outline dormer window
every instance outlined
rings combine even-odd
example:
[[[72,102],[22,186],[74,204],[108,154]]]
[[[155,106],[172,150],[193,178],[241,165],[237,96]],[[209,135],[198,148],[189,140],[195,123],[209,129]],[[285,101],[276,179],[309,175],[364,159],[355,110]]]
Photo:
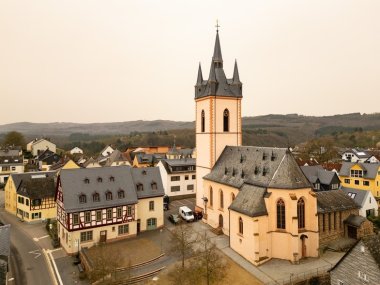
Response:
[[[263,160],[265,161],[267,159],[267,155],[264,151],[262,159]]]
[[[114,182],[115,180],[116,179],[112,176],[110,176],[109,180],[110,182]]]
[[[236,173],[235,172],[235,168],[233,168],[232,173],[233,178],[234,177]]]
[[[125,191],[121,189],[118,191],[118,198],[120,199],[125,198]]]
[[[102,178],[100,177],[98,177],[97,180],[100,184],[102,182]]]
[[[84,181],[85,184],[89,184],[90,182],[91,181],[87,178],[85,178]]]
[[[241,153],[240,163],[243,163],[245,160],[245,156],[242,154]]]
[[[243,169],[241,173],[241,178],[245,178],[245,173]]]
[[[268,170],[265,166],[263,169],[262,175],[265,176],[266,176],[267,172],[268,174]]]
[[[86,203],[86,195],[85,194],[81,194],[79,197],[79,203],[81,204]]]
[[[274,161],[276,158],[275,154],[274,154],[272,150],[271,161]]]
[[[256,165],[255,167],[254,173],[256,176],[259,172],[259,169]]]
[[[147,174],[145,170],[143,170],[142,173],[142,175],[146,175]]]
[[[152,182],[151,185],[152,190],[157,190],[157,183],[156,182]]]
[[[143,184],[139,183],[135,186],[137,186],[137,190],[139,191],[143,191]]]
[[[225,167],[225,171],[224,174],[227,175],[228,173],[228,169],[229,168]]]
[[[112,200],[112,192],[111,191],[107,191],[106,194],[106,200]]]
[[[100,197],[99,192],[98,194],[97,192],[93,194],[93,202],[100,202]]]

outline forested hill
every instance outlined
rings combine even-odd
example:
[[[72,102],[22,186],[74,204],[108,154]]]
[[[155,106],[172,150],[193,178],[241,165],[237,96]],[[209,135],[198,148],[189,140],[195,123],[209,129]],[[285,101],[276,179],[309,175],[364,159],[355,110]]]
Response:
[[[243,143],[247,145],[260,145],[283,146],[292,145],[318,137],[328,135],[336,136],[345,133],[350,133],[368,131],[377,135],[380,130],[380,113],[368,114],[353,113],[349,114],[317,117],[318,116],[306,116],[294,114],[282,115],[269,115],[243,118]],[[194,122],[184,122],[164,120],[146,121],[137,121],[106,123],[92,123],[88,124],[72,123],[34,123],[24,122],[2,125],[0,125],[0,136],[11,131],[18,131],[28,138],[43,136],[48,137],[67,137],[73,134],[89,136],[124,136],[132,133],[155,133],[163,131],[186,130],[193,132],[194,126]],[[80,136],[73,136],[80,140]],[[189,141],[190,146],[195,143]],[[377,136],[375,140],[380,140]]]

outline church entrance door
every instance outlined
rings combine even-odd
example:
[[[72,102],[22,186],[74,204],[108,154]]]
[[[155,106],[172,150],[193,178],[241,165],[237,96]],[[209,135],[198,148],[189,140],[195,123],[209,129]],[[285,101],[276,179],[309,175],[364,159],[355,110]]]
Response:
[[[305,235],[301,235],[300,240],[301,238],[301,244],[302,256],[301,256],[302,258],[306,257],[306,239],[309,238]]]
[[[219,218],[219,227],[222,228],[223,228],[223,217],[220,213]]]

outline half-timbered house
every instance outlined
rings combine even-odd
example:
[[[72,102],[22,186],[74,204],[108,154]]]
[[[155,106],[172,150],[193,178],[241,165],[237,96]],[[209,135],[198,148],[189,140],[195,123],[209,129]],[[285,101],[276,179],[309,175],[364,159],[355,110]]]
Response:
[[[61,244],[68,254],[76,253],[82,246],[89,247],[97,243],[112,241],[134,236],[141,231],[155,229],[163,226],[163,200],[164,192],[160,175],[158,168],[134,169],[128,166],[121,166],[117,167],[88,168],[80,169],[63,169],[58,177],[56,197],[58,228]]]

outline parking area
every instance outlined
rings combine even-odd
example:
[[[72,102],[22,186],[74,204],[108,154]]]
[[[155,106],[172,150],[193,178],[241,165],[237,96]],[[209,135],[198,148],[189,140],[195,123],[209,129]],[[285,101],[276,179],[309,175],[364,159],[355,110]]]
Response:
[[[189,207],[193,212],[195,208],[195,198],[187,198],[185,199],[172,201],[169,205],[169,210],[165,211],[164,214],[164,226],[170,228],[175,226],[168,220],[169,215],[172,214],[178,214],[178,211],[179,207],[184,206],[185,206]]]

